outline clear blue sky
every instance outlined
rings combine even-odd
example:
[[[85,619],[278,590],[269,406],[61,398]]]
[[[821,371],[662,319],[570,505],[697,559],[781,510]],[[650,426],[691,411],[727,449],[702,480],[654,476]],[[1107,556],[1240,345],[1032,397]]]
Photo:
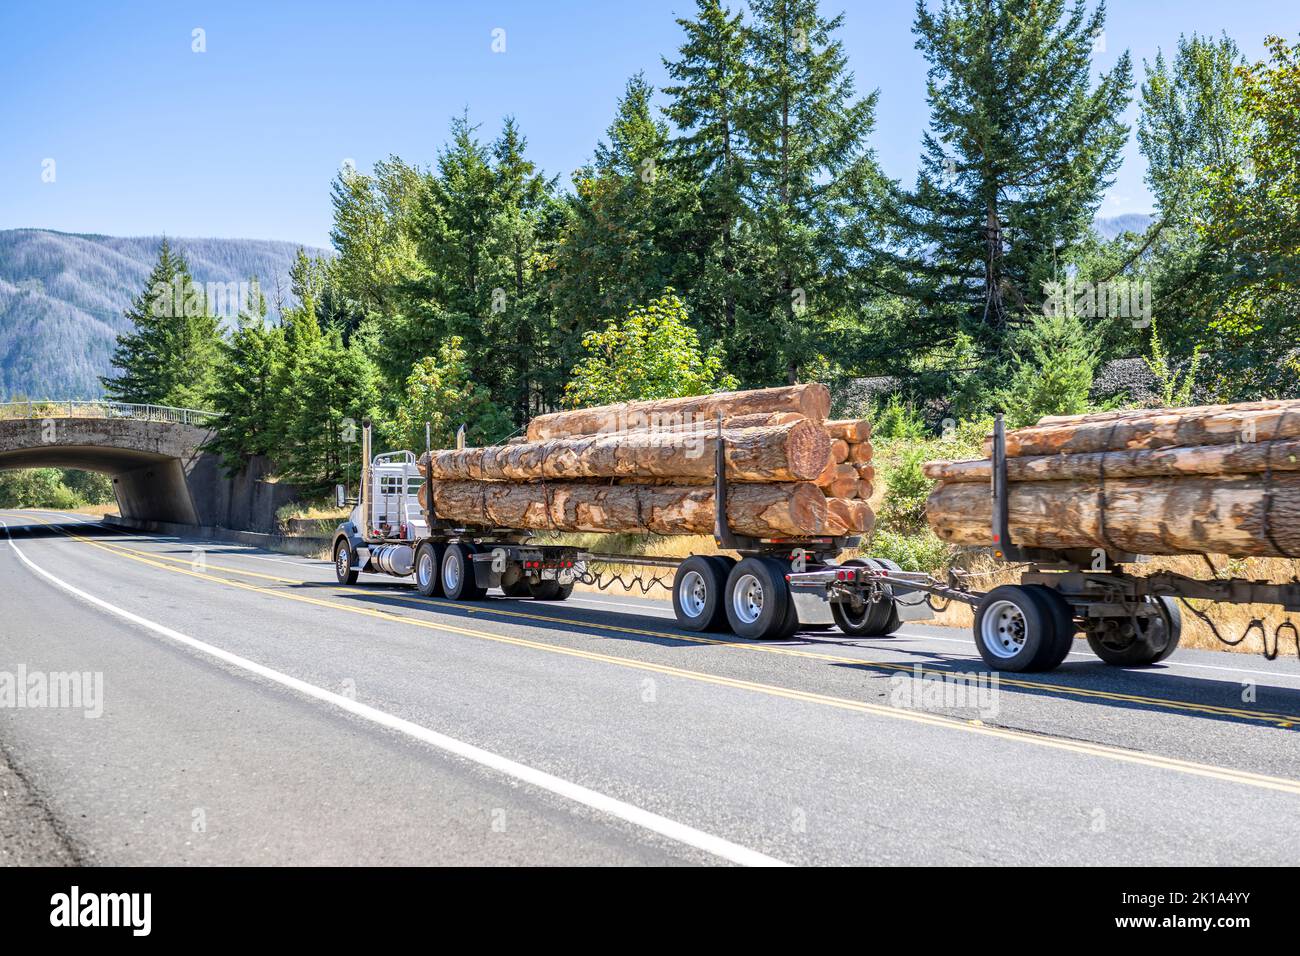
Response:
[[[693,12],[693,0],[502,2],[243,2],[71,3],[64,0],[3,0],[0,17],[0,228],[27,226],[119,235],[159,234],[284,239],[318,246],[329,242],[329,181],[346,158],[363,170],[391,152],[424,166],[432,161],[452,115],[467,107],[489,138],[507,113],[516,115],[542,168],[563,176],[589,158],[628,76],[640,69],[662,84],[661,54],[673,54],[681,38],[674,16]],[[924,68],[910,31],[914,7],[903,0],[854,0],[822,8],[847,14],[842,37],[861,90],[880,89],[878,125],[871,141],[887,173],[911,182],[925,125]],[[1284,4],[1259,0],[1112,0],[1100,68],[1106,68],[1125,48],[1133,52],[1139,77],[1142,58],[1173,47],[1180,32],[1230,33],[1250,58],[1259,58],[1268,32],[1294,35],[1297,25]],[[1122,173],[1100,212],[1104,215],[1150,210],[1140,155],[1131,141]],[[193,29],[206,31],[206,53],[191,52]],[[493,29],[505,29],[506,52],[491,50]],[[55,159],[55,183],[42,183],[43,160]]]

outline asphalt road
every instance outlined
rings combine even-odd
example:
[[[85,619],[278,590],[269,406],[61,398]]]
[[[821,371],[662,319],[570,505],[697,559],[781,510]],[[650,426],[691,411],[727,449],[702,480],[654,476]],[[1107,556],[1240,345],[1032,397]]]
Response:
[[[0,705],[0,861],[92,864],[1295,864],[1300,852],[1300,661],[1183,650],[1158,668],[1128,671],[1103,666],[1084,645],[1054,674],[1005,677],[962,700],[934,677],[990,678],[964,631],[914,626],[885,641],[854,640],[829,630],[770,644],[676,631],[667,602],[578,592],[564,605],[501,598],[470,605],[423,599],[410,586],[372,575],[340,588],[328,563],[195,540],[124,534],[83,519],[46,512],[4,512],[0,540],[0,673],[53,684],[55,674],[82,673],[80,706]]]

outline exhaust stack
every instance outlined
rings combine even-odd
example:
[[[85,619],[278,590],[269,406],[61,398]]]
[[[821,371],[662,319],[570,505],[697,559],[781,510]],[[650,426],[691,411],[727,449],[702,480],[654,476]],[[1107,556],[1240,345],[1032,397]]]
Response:
[[[371,540],[369,491],[372,455],[371,440],[371,433],[372,423],[370,419],[364,419],[362,425],[361,473],[358,500],[361,511],[362,537],[366,540]]]

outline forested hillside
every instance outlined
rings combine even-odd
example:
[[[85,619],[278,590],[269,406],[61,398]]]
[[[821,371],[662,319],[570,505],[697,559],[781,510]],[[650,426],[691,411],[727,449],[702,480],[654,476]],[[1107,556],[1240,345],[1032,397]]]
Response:
[[[98,397],[102,392],[99,377],[108,374],[116,335],[130,326],[123,313],[144,282],[158,254],[160,237],[118,237],[68,234],[38,229],[0,230],[0,398],[18,394],[35,397]],[[269,302],[269,315],[277,316],[274,283],[278,275],[287,297],[288,275],[297,247],[289,242],[215,239],[173,239],[173,244],[187,256],[196,282],[241,282],[257,275]]]

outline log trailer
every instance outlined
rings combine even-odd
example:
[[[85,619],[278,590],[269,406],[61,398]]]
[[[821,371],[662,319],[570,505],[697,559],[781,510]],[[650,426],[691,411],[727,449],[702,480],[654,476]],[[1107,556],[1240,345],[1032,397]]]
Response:
[[[993,523],[991,533],[995,558],[1026,564],[1018,585],[1001,585],[985,592],[970,587],[971,576],[951,570],[947,579],[880,566],[881,562],[849,561],[838,567],[790,574],[791,589],[823,595],[842,609],[836,619],[844,633],[869,635],[872,614],[878,619],[901,600],[958,601],[974,607],[974,638],[982,659],[995,671],[1044,671],[1056,668],[1074,647],[1075,635],[1082,630],[1092,651],[1105,663],[1117,666],[1147,666],[1168,658],[1179,645],[1183,624],[1178,599],[1244,604],[1276,604],[1288,611],[1300,611],[1300,583],[1278,584],[1233,578],[1202,580],[1166,571],[1137,576],[1127,568],[1146,560],[1140,555],[1103,550],[1059,550],[1017,547],[1008,527],[1008,488],[1005,425],[1000,414],[995,419],[992,458]],[[1287,621],[1278,626],[1277,641],[1285,629],[1300,643],[1295,624]]]
[[[1300,584],[1273,584],[1235,579],[1199,580],[1165,571],[1141,577],[1126,569],[1143,558],[1129,553],[1061,551],[1017,547],[1008,530],[1005,425],[998,415],[993,444],[993,546],[995,557],[1025,564],[1018,583],[981,591],[971,587],[972,576],[952,569],[944,581],[874,557],[836,561],[842,551],[859,547],[859,537],[759,539],[733,534],[726,522],[725,440],[719,418],[716,450],[714,536],[718,547],[741,555],[693,555],[683,559],[589,554],[571,546],[535,543],[533,531],[459,526],[436,515],[431,478],[423,474],[413,453],[404,451],[371,456],[370,423],[363,424],[361,492],[351,515],[335,532],[333,555],[338,582],[353,585],[361,572],[411,578],[422,595],[465,601],[482,600],[493,587],[508,596],[562,602],[594,562],[673,568],[672,605],[678,626],[691,632],[728,631],[749,639],[787,639],[799,630],[825,630],[832,626],[853,637],[886,637],[906,622],[934,619],[936,599],[966,603],[974,608],[974,639],[988,667],[1001,671],[1047,671],[1063,662],[1080,630],[1097,656],[1115,666],[1144,666],[1166,659],[1178,647],[1183,622],[1176,598],[1242,603],[1273,603],[1300,612]],[[427,488],[427,509],[417,501],[422,484]]]

